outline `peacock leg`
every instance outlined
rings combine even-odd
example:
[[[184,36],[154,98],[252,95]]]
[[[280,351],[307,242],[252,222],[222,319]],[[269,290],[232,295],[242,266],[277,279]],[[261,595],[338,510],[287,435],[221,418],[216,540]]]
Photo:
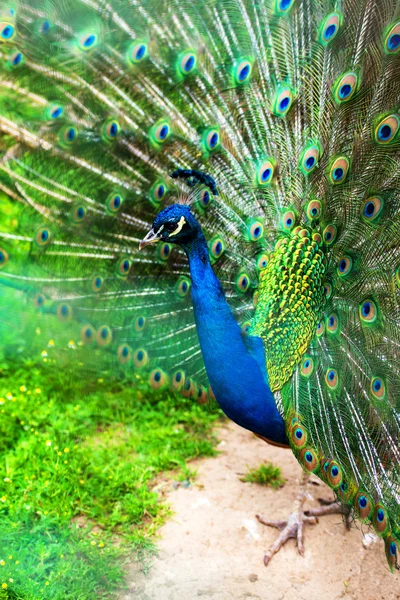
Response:
[[[300,484],[300,490],[294,502],[292,511],[287,520],[282,521],[276,520],[267,520],[258,514],[256,517],[260,523],[279,529],[281,532],[264,556],[264,563],[266,567],[272,558],[290,538],[296,539],[297,548],[300,555],[304,556],[303,531],[304,523],[315,524],[319,521],[316,516],[306,515],[303,510],[303,506],[307,495],[307,486],[309,478],[309,474],[303,472]]]

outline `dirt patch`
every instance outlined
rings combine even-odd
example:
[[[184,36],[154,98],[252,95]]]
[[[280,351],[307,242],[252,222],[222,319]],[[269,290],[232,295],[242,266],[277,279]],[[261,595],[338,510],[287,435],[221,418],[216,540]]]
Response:
[[[255,514],[260,513],[273,519],[285,518],[291,511],[292,503],[296,497],[301,470],[290,451],[269,446],[233,423],[219,429],[219,456],[195,461],[190,465],[198,470],[197,482],[189,488],[179,487],[168,492],[167,497],[176,515],[162,529],[158,555],[148,575],[140,574],[134,565],[128,575],[129,591],[121,594],[121,600],[333,600],[341,598],[356,600],[400,600],[399,576],[390,574],[386,566],[383,543],[364,527],[364,537],[361,524],[347,532],[339,515],[322,517],[317,526],[307,526],[305,534],[305,558],[298,555],[294,541],[290,541],[272,560],[266,569],[263,564],[263,553],[276,538],[276,531],[257,523]],[[245,472],[247,466],[256,468],[265,461],[271,461],[282,469],[282,474],[288,480],[283,488],[276,490],[240,481],[239,476]],[[311,494],[307,506],[317,506],[316,498],[322,496],[329,497],[333,493],[322,483],[319,487],[309,486]]]

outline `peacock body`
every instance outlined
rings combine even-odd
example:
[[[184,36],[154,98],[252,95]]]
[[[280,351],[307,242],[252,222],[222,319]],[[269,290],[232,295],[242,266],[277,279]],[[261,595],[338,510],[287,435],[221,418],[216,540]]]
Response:
[[[0,1],[0,105],[1,157],[0,283],[10,314],[20,314],[27,323],[25,337],[17,342],[21,348],[43,344],[65,365],[74,359],[100,373],[145,374],[155,389],[172,388],[203,403],[213,394],[229,418],[272,442],[290,446],[304,470],[320,476],[344,503],[384,539],[389,567],[394,570],[400,536],[400,191],[400,9],[397,0],[197,0],[62,0]]]

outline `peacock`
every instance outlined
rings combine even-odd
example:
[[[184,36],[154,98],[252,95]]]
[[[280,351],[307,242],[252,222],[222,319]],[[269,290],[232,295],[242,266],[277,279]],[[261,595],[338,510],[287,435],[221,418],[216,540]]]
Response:
[[[314,473],[334,491],[340,510],[371,526],[383,540],[389,569],[396,570],[400,532],[400,5],[394,0],[0,0],[0,278],[3,312],[16,353],[38,347],[62,369],[77,361],[85,378],[91,372],[145,378],[157,391],[171,389],[202,404],[214,397],[229,419],[271,443],[291,448],[307,477]],[[303,513],[304,492],[287,523],[259,519],[283,530],[265,558],[265,564],[289,537],[295,537],[301,552],[303,523],[315,517]]]

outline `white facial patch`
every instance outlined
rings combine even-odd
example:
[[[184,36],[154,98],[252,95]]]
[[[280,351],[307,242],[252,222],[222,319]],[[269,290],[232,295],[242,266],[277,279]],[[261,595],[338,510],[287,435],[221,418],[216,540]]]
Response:
[[[186,223],[184,216],[181,216],[181,217],[178,223],[177,227],[174,231],[169,234],[169,237],[175,236],[176,235],[181,231],[183,227]]]

